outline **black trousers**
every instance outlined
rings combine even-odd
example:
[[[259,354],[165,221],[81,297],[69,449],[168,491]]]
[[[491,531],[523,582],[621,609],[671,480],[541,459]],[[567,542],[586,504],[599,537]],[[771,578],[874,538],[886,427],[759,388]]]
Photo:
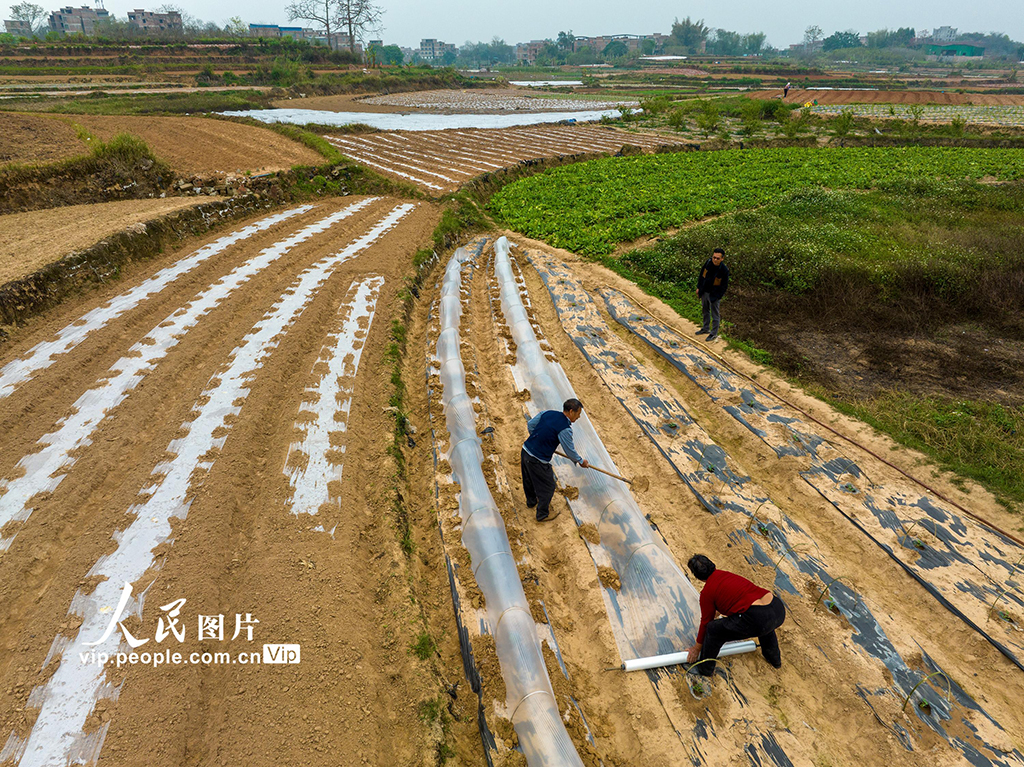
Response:
[[[550,503],[556,488],[556,481],[552,466],[539,460],[528,453],[523,449],[521,453],[521,468],[523,487],[528,507],[536,506],[536,520],[543,520],[548,516]]]
[[[696,666],[694,670],[708,677],[714,672],[716,658],[725,642],[757,638],[760,644],[762,655],[769,664],[777,668],[781,666],[781,657],[776,630],[785,620],[786,608],[781,598],[775,593],[772,602],[764,606],[753,606],[744,612],[710,621],[707,625],[699,660],[709,660]]]

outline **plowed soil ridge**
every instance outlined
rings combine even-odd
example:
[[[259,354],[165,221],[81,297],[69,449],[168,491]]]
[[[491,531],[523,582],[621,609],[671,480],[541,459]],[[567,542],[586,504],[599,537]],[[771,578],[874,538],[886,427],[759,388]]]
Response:
[[[334,536],[316,531],[317,519],[288,514],[289,483],[283,468],[309,373],[353,281],[372,274],[384,277],[378,304],[392,308],[414,251],[428,238],[437,216],[430,206],[420,205],[371,240],[365,236],[399,204],[379,199],[276,260],[210,312],[164,356],[145,381],[107,415],[54,491],[32,499],[34,512],[0,560],[0,643],[6,649],[0,668],[0,720],[7,758],[28,746],[19,763],[33,764],[50,748],[68,748],[68,742],[42,736],[49,706],[59,702],[53,676],[87,668],[68,641],[98,639],[89,602],[122,590],[111,574],[119,547],[129,544],[139,526],[156,528],[149,510],[174,483],[173,463],[196,444],[195,469],[180,478],[191,488],[182,500],[188,513],[167,518],[169,539],[151,551],[158,566],[134,581],[124,626],[136,637],[151,640],[139,650],[214,651],[258,653],[264,642],[300,644],[302,661],[292,665],[189,664],[94,666],[111,683],[75,714],[85,722],[73,740],[102,746],[101,755],[120,764],[179,765],[186,761],[327,764],[377,758],[397,764],[419,763],[437,748],[417,708],[436,694],[423,663],[407,653],[418,617],[399,574],[404,562],[389,523],[394,466],[389,457],[388,375],[383,365],[389,321],[369,325],[347,425],[346,474],[356,479],[342,482]],[[72,401],[157,322],[267,247],[354,200],[326,203],[222,254],[96,332],[0,404],[5,476],[11,477],[11,462],[68,410]],[[4,360],[32,346],[110,295],[63,306],[2,351]],[[169,618],[161,607],[181,599],[181,643],[172,635],[158,641],[157,618]],[[224,615],[225,638],[198,640],[197,615]],[[231,385],[241,387],[224,408],[210,412]],[[319,263],[323,281],[295,281]],[[264,350],[244,364],[234,349]],[[362,240],[364,244],[348,258],[329,260]],[[205,433],[213,452],[198,447],[196,429]],[[278,327],[269,318],[289,314],[293,319]],[[177,254],[143,269],[143,278]],[[295,307],[297,289],[309,298]],[[243,627],[234,641],[236,614]],[[244,625],[255,629],[251,644]]]

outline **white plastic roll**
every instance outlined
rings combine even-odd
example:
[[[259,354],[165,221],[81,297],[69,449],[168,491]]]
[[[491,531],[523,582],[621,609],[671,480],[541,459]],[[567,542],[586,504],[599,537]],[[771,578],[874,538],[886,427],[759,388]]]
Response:
[[[636,671],[681,664],[687,661],[688,652],[681,652],[627,660],[623,662],[620,668],[625,671]],[[751,640],[724,643],[717,657],[721,658],[753,651],[757,646],[755,642]]]

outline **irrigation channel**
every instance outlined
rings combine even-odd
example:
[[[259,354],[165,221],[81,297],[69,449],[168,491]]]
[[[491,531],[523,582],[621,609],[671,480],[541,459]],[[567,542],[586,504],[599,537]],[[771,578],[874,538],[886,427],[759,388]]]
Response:
[[[418,721],[416,705],[430,690],[404,649],[382,647],[380,625],[409,609],[407,597],[379,591],[403,556],[380,510],[391,477],[383,468],[389,428],[386,351],[396,299],[414,252],[437,224],[434,206],[381,198],[353,197],[286,209],[140,267],[131,277],[61,306],[6,348],[0,363],[0,643],[0,711],[4,712],[0,763],[24,766],[76,763],[183,764],[194,753],[205,763],[292,760],[317,764],[316,754],[358,754],[370,742],[396,764],[418,760],[427,745],[421,731],[393,727],[392,716]],[[301,663],[260,665],[266,643],[301,647]],[[114,662],[130,652],[164,661]],[[367,717],[366,686],[374,690],[374,713]]]
[[[1012,591],[1021,548],[805,418],[675,329],[669,311],[642,308],[635,288],[601,268],[541,247],[517,248],[506,239],[478,238],[452,255],[424,304],[428,422],[433,438],[432,484],[464,659],[480,701],[479,720],[489,763],[506,764],[520,751],[529,765],[628,764],[637,752],[650,764],[733,764],[740,754],[749,764],[808,764],[826,755],[837,763],[1024,764],[1015,702],[1021,691],[1021,635],[1015,624],[989,609],[997,596],[1012,615],[1022,606]],[[692,643],[699,617],[696,591],[679,565],[694,551],[706,551],[721,565],[775,589],[790,608],[782,632],[784,669],[775,672],[755,653],[727,658],[709,683],[674,666],[629,674],[616,670],[623,660],[686,649]],[[594,464],[622,474],[652,474],[651,491],[632,495],[626,485],[556,458],[554,467],[569,514],[544,525],[534,524],[519,487],[518,456],[527,418],[574,395],[584,400],[585,414],[573,427],[579,452]]]

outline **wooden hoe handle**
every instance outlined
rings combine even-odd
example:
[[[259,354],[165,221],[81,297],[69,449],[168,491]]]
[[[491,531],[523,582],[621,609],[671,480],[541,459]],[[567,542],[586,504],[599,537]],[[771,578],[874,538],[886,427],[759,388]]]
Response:
[[[633,481],[629,479],[592,465],[589,465],[588,468],[632,485]],[[568,459],[566,455],[555,449],[554,454],[555,454]]]

